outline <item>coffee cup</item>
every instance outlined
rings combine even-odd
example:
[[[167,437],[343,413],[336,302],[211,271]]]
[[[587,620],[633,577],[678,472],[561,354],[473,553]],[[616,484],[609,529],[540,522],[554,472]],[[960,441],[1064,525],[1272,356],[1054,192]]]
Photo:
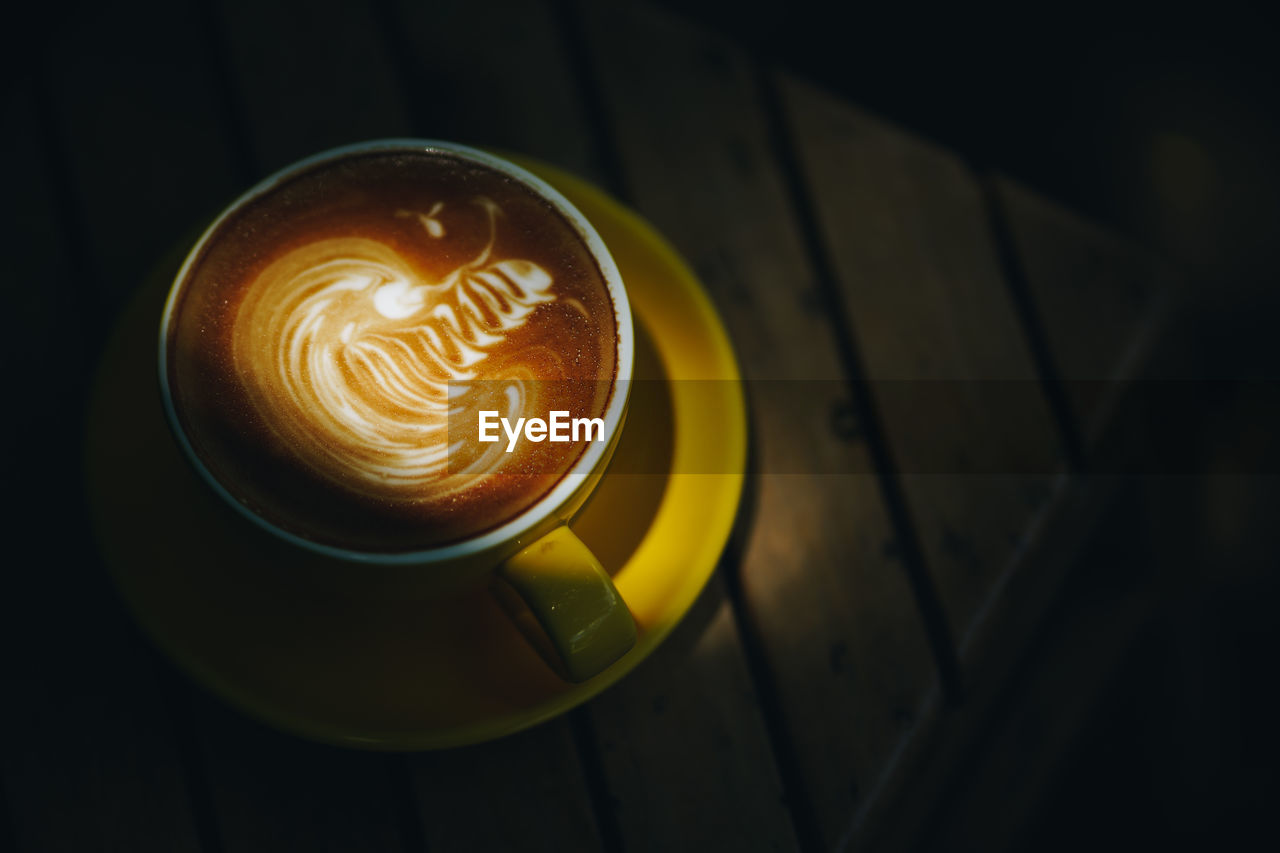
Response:
[[[406,594],[448,594],[467,582],[486,582],[547,663],[571,682],[589,679],[623,656],[637,640],[634,620],[601,564],[567,526],[605,472],[624,424],[635,349],[630,308],[618,269],[592,224],[556,190],[524,169],[489,153],[445,141],[392,139],[347,146],[310,157],[263,180],[229,205],[198,238],[175,277],[161,318],[158,362],[162,403],[177,443],[203,481],[249,523],[334,567],[345,584],[404,584]]]

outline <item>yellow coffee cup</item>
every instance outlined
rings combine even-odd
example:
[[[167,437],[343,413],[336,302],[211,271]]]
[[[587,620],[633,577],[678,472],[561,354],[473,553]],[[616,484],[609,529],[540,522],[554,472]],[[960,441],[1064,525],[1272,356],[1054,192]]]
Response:
[[[636,642],[636,626],[630,612],[598,560],[567,526],[605,473],[623,428],[634,359],[634,340],[629,302],[618,269],[599,235],[583,215],[552,186],[518,166],[492,154],[457,144],[430,140],[391,139],[343,147],[307,158],[263,180],[229,205],[195,243],[174,280],[161,318],[158,362],[162,403],[176,441],[203,481],[243,518],[306,555],[307,570],[296,578],[301,595],[311,586],[324,587],[326,596],[347,589],[402,599],[449,593],[462,583],[485,580],[524,634],[553,669],[572,682],[592,678],[623,656]],[[599,414],[600,428],[553,485],[513,515],[460,538],[422,547],[387,549],[326,539],[284,522],[265,507],[253,478],[271,476],[269,467],[256,474],[226,457],[253,437],[239,432],[214,455],[193,428],[184,401],[192,396],[191,383],[203,381],[200,370],[174,370],[175,352],[200,365],[200,347],[216,346],[216,333],[203,340],[199,320],[178,319],[183,307],[208,278],[195,275],[247,208],[262,204],[302,174],[325,168],[340,168],[362,156],[440,154],[496,173],[530,192],[575,233],[598,268],[611,305],[614,348],[607,398]],[[533,288],[546,281],[533,264],[514,260],[502,268],[507,280],[480,281],[475,315],[516,314],[518,301],[535,302]],[[314,443],[325,463],[358,452],[369,418],[325,387],[311,395],[286,396],[291,405],[328,406],[341,417],[333,440]],[[329,267],[310,279],[323,278],[326,287],[344,296],[357,292],[404,299],[407,291]],[[307,344],[290,338],[278,358],[285,384],[295,380],[299,364],[334,373]],[[436,341],[435,358],[446,368],[469,363],[466,345]],[[444,228],[428,212],[417,213],[428,237],[440,237]],[[324,490],[299,496],[299,504],[324,501]],[[296,409],[281,418],[287,434],[298,417]],[[319,323],[315,310],[305,309],[299,323]],[[306,216],[304,198],[289,202]],[[310,377],[298,386],[311,389],[317,380]],[[365,473],[376,486],[381,473]]]

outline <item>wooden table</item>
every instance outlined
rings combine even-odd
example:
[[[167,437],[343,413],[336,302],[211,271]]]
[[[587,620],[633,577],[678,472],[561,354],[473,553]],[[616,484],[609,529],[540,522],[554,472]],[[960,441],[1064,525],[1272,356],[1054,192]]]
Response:
[[[1156,327],[1170,278],[1158,261],[1000,176],[976,175],[950,152],[755,60],[738,47],[651,7],[559,2],[456,3],[434,11],[407,0],[352,7],[329,1],[173,0],[131,15],[94,3],[58,25],[41,60],[7,82],[5,258],[10,259],[9,376],[39,363],[9,394],[40,416],[6,417],[9,453],[7,483],[33,493],[9,540],[33,543],[6,566],[3,780],[1,840],[19,851],[404,851],[474,849],[895,849],[951,834],[989,850],[1014,840],[1073,723],[1108,676],[1107,662],[1140,622],[1140,594],[1104,598],[1082,619],[1053,616],[1094,527],[1116,514],[1116,478],[1085,475]],[[305,155],[346,142],[390,136],[438,137],[524,153],[583,175],[635,207],[672,241],[697,270],[721,312],[749,380],[822,380],[829,392],[792,400],[783,381],[751,385],[753,466],[743,524],[696,609],[660,650],[620,684],[569,715],[499,742],[432,754],[369,754],[319,746],[268,730],[225,709],[181,676],[140,637],[106,580],[78,499],[84,399],[110,323],[163,251],[258,177]],[[992,735],[1024,741],[994,765],[974,758]],[[1089,560],[1094,578],[1128,559],[1113,548]]]

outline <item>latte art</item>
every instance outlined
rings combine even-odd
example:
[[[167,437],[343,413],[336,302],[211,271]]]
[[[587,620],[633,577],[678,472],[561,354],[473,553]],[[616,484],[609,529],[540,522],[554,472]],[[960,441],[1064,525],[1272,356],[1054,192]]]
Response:
[[[376,240],[354,237],[327,239],[296,248],[267,267],[250,286],[233,328],[236,365],[263,420],[322,476],[383,498],[416,500],[431,483],[437,496],[465,487],[472,476],[492,470],[502,459],[491,449],[448,479],[450,452],[446,431],[450,412],[474,406],[470,387],[454,384],[477,378],[489,354],[526,322],[538,305],[554,301],[552,276],[535,262],[514,258],[494,259],[493,248],[500,208],[487,197],[474,200],[487,213],[490,237],[477,255],[438,281],[427,281],[391,248]],[[534,374],[517,360],[505,366],[507,414],[516,417],[529,403],[526,386]],[[446,239],[439,202],[426,214],[416,214],[424,226],[423,239]]]
[[[444,150],[398,149],[364,151],[317,162],[273,184],[220,220],[196,251],[171,299],[165,341],[167,386],[180,432],[211,477],[242,507],[271,525],[311,541],[362,552],[405,552],[458,541],[499,525],[538,503],[572,468],[590,442],[523,442],[508,454],[505,444],[478,442],[475,427],[480,411],[495,412],[512,422],[566,410],[575,418],[600,418],[611,405],[619,362],[618,320],[609,286],[589,245],[573,222],[530,186],[489,165]]]

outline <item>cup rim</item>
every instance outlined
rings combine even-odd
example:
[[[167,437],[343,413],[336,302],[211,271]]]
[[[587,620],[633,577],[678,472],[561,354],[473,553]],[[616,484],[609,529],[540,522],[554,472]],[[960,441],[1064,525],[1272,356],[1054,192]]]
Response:
[[[549,183],[509,160],[470,146],[442,140],[411,138],[386,138],[340,146],[300,159],[266,176],[224,207],[190,248],[168,291],[159,327],[158,365],[162,403],[174,437],[203,480],[228,504],[259,527],[288,542],[312,552],[352,562],[388,565],[432,564],[477,555],[507,543],[515,542],[547,520],[575,495],[603,462],[604,454],[612,448],[624,417],[634,362],[633,321],[629,302],[618,267],[598,233],[582,212]],[[277,526],[242,503],[213,475],[189,441],[179,419],[169,386],[168,347],[170,320],[189,273],[204,248],[228,217],[301,171],[325,162],[369,151],[441,151],[491,167],[525,184],[562,214],[586,244],[599,267],[614,308],[616,327],[616,372],[604,416],[605,426],[603,439],[589,443],[585,451],[546,494],[527,509],[497,526],[465,539],[429,548],[399,552],[365,551],[318,542]]]

